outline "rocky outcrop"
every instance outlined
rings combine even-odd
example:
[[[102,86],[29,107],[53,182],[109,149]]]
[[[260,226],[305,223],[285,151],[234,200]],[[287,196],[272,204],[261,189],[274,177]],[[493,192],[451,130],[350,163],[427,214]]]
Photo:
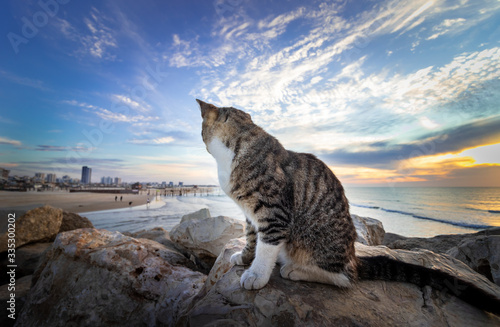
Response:
[[[376,219],[364,217],[362,217],[352,214],[351,216],[358,235],[357,242],[367,245],[379,245],[383,243],[385,232],[382,222]]]
[[[421,274],[420,286],[407,283],[360,279],[351,289],[340,289],[330,285],[292,281],[281,278],[278,267],[274,271],[268,284],[260,290],[247,291],[240,286],[240,277],[247,267],[230,265],[230,257],[246,245],[243,235],[244,224],[223,216],[211,218],[208,209],[186,217],[170,234],[161,228],[131,233],[132,237],[115,232],[92,229],[80,229],[59,234],[53,244],[46,252],[33,276],[33,285],[17,320],[17,326],[117,325],[170,326],[287,326],[500,326],[500,316],[481,310],[481,306],[500,313],[496,305],[500,300],[500,288],[472,270],[458,260],[426,250],[408,251],[356,244],[356,251],[364,266],[370,260],[389,271],[394,268],[388,262],[402,263],[418,272],[431,268],[440,282],[431,281],[429,286],[427,275]],[[483,234],[483,243],[460,243],[456,246],[464,256],[470,258],[472,253],[488,248],[499,253],[490,241],[494,236]],[[381,239],[378,223],[362,219],[360,225],[366,230],[375,229],[362,235],[367,242],[376,242]],[[207,276],[196,271],[196,266],[190,258],[209,254],[215,256]],[[175,248],[182,247],[187,252],[183,255]],[[403,270],[399,273],[406,274],[409,270]]]
[[[463,240],[456,246],[447,251],[447,254],[465,263],[474,270],[483,275],[498,285],[500,285],[500,236],[495,235],[493,236],[482,235],[472,238],[467,238]]]
[[[186,252],[190,253],[189,257],[208,272],[214,264],[215,260],[225,245],[230,239],[243,236],[245,227],[244,222],[233,218],[223,216],[211,217],[207,208],[202,211],[182,217],[181,222],[170,231],[170,239]]]
[[[435,252],[449,255],[460,260],[476,271],[485,276],[500,286],[500,228],[491,228],[477,233],[469,234],[445,235],[440,235],[430,238],[409,238],[394,234],[386,234],[384,242],[389,248],[410,250],[419,249],[426,249]]]
[[[152,240],[164,245],[168,248],[172,249],[176,249],[175,243],[171,241],[170,236],[168,231],[161,227],[156,227],[152,229],[143,230],[131,233],[122,233],[125,235],[135,238],[140,239],[142,238]]]
[[[94,228],[93,224],[85,217],[83,217],[75,213],[67,212],[68,211],[63,211],[63,217],[61,225],[59,230],[59,234],[61,232],[69,231],[82,228]]]
[[[232,240],[220,254],[204,286],[190,308],[182,316],[177,325],[182,326],[220,325],[235,326],[288,326],[462,326],[499,326],[500,317],[480,310],[458,299],[448,289],[438,290],[427,287],[421,288],[412,284],[392,282],[362,280],[355,284],[353,288],[345,290],[332,286],[314,283],[295,282],[283,279],[279,274],[279,269],[275,269],[269,282],[263,289],[255,291],[247,291],[240,286],[239,281],[245,267],[239,266],[230,267],[229,259],[234,252],[241,250],[244,246],[244,240]],[[394,256],[410,262],[432,266],[446,271],[455,266],[456,262],[428,251],[420,252],[393,251],[383,247],[368,247],[358,244],[357,249],[361,256]],[[461,278],[469,277],[500,298],[499,289],[463,265],[458,269]]]
[[[49,242],[53,241],[58,233],[81,228],[92,228],[94,227],[88,219],[77,214],[68,212],[47,205],[30,210],[21,216],[17,216],[15,224],[16,248],[28,244],[40,242]],[[8,234],[6,231],[0,238],[0,253],[7,251],[7,242]]]
[[[119,233],[93,229],[80,229],[59,234],[52,246],[43,259],[33,278],[33,286],[17,321],[17,326],[118,325],[143,325],[148,326],[161,325],[172,326],[177,319],[179,314],[203,285],[206,278],[203,274],[192,271],[193,264],[183,256],[169,250],[159,243],[144,239],[140,240],[125,236]]]
[[[63,210],[48,206],[44,206],[29,211],[25,214],[16,220],[15,243],[17,248],[23,245],[36,242],[45,242],[53,240],[59,231],[62,223],[63,214]],[[4,252],[7,251],[7,244],[8,234],[7,232],[0,236],[0,252]]]

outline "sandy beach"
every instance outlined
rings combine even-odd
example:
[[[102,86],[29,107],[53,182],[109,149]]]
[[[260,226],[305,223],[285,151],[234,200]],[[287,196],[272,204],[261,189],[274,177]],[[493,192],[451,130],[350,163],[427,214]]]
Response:
[[[0,209],[5,210],[27,210],[45,205],[49,205],[54,207],[61,208],[66,211],[77,213],[124,208],[131,206],[143,205],[147,202],[148,195],[118,194],[118,199],[115,201],[116,194],[105,194],[80,192],[76,193],[62,192],[16,192],[0,191]],[[120,202],[120,196],[124,197]],[[133,202],[130,206],[128,202]],[[148,196],[152,200],[152,196]]]

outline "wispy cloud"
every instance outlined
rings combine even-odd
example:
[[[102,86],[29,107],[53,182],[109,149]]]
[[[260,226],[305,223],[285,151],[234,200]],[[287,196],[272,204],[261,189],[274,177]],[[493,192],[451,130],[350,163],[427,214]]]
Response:
[[[158,116],[147,115],[132,115],[129,110],[123,110],[119,112],[113,112],[107,109],[101,107],[86,103],[73,100],[64,100],[63,103],[79,107],[81,107],[84,111],[92,113],[103,119],[114,122],[132,123],[142,123],[146,122],[157,121],[162,118]],[[135,105],[141,106],[138,103],[128,98],[123,96],[122,98],[126,100]]]
[[[53,152],[63,152],[68,151],[83,152],[88,153],[96,149],[94,147],[90,148],[87,147],[82,145],[72,146],[63,146],[43,145],[37,145],[35,149],[36,151]]]
[[[0,77],[17,84],[29,87],[38,89],[44,91],[49,91],[50,89],[46,86],[44,82],[40,80],[27,77],[18,76],[18,75],[8,72],[1,70],[0,71]]]
[[[7,145],[18,146],[22,146],[22,142],[17,140],[10,139],[6,137],[0,137],[0,145]]]
[[[132,139],[127,141],[128,143],[137,144],[157,145],[169,144],[174,142],[176,140],[172,137],[168,136],[169,137],[163,137],[151,139]]]
[[[63,18],[56,18],[56,23],[59,30],[67,39],[77,43],[79,48],[73,53],[79,57],[90,56],[96,59],[103,60],[112,61],[116,59],[116,53],[110,49],[116,49],[118,45],[115,35],[116,33],[112,28],[108,27],[107,23],[114,23],[111,19],[102,14],[99,10],[94,7],[93,6],[88,16],[83,18],[84,28],[79,28]]]

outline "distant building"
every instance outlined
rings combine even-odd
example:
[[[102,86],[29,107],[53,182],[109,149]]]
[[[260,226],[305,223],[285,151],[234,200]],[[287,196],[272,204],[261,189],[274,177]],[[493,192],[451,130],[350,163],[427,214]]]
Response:
[[[3,168],[0,168],[0,174],[1,178],[5,179],[9,179],[8,178],[10,172],[11,171]]]
[[[114,179],[114,183],[115,185],[120,186],[122,183],[122,179],[118,177],[115,177]]]
[[[45,179],[45,173],[35,173],[35,180],[38,182],[44,181]]]
[[[102,177],[101,180],[101,184],[106,185],[112,185],[113,183],[113,179],[109,176],[107,177]]]
[[[179,187],[183,187],[183,182],[179,182]]]
[[[91,179],[92,169],[86,166],[83,166],[82,168],[82,172],[81,183],[84,184],[91,184]]]
[[[170,181],[168,185],[168,186],[172,188],[174,185],[172,181]]]
[[[56,183],[56,174],[49,173],[50,174],[47,174],[46,182],[47,181],[49,183]]]
[[[161,186],[162,188],[166,188],[167,184],[166,181],[162,181]]]

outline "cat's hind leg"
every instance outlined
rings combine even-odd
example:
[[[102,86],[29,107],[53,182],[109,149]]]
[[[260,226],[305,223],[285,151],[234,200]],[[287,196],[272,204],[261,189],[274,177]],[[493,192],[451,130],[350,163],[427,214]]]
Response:
[[[280,273],[283,278],[298,281],[316,282],[335,285],[339,287],[347,288],[351,286],[351,282],[347,275],[343,273],[336,273],[327,271],[313,265],[311,266],[303,266],[292,263],[294,262],[290,262],[282,266],[280,270]]]

